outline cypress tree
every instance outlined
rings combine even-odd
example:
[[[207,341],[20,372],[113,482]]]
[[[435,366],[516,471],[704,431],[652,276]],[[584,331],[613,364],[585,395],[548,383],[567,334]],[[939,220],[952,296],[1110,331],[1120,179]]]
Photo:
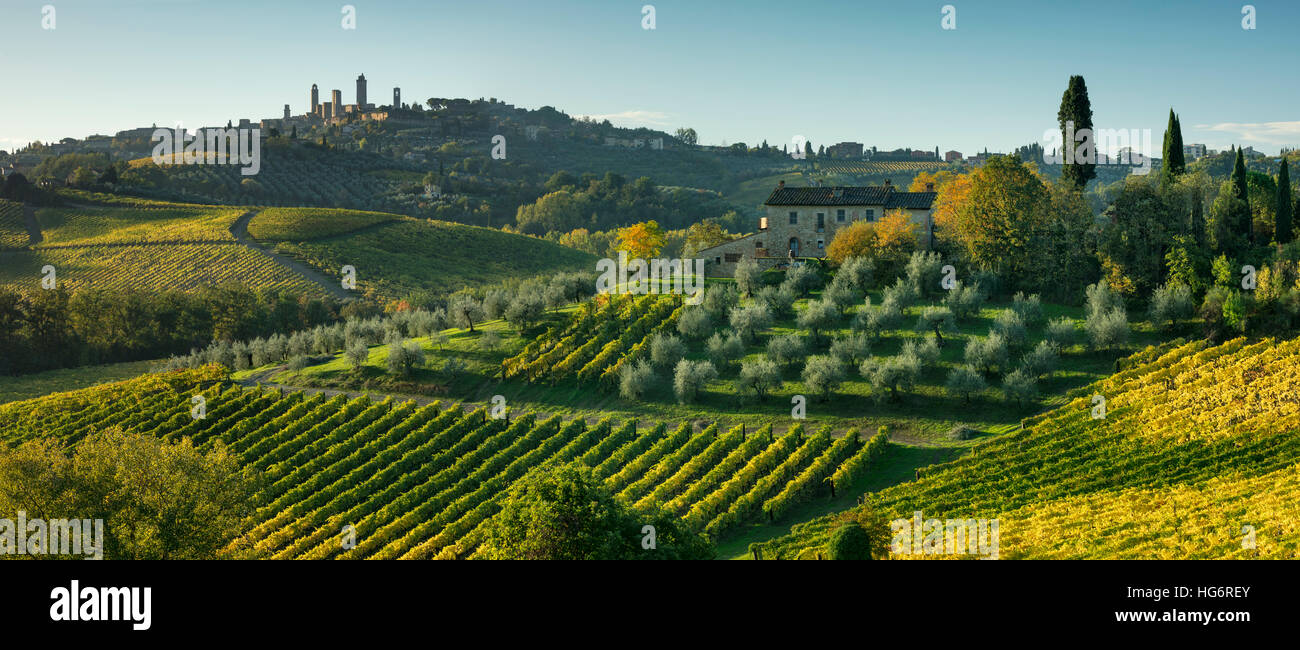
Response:
[[[1185,172],[1185,162],[1180,124],[1171,107],[1169,114],[1168,124],[1164,135],[1162,157],[1163,157],[1162,180],[1167,183],[1175,180],[1177,176]]]
[[[1078,163],[1074,155],[1078,145],[1067,132],[1067,123],[1072,123],[1074,134],[1085,128],[1091,131],[1093,127],[1092,112],[1085,82],[1082,76],[1074,75],[1070,77],[1067,89],[1063,94],[1057,120],[1062,133],[1063,150],[1065,154],[1063,161],[1062,179],[1079,190],[1083,190],[1088,181],[1096,177],[1095,161],[1087,163]],[[1096,140],[1089,138],[1094,147]]]
[[[1275,241],[1279,244],[1289,243],[1292,239],[1293,206],[1287,158],[1282,158],[1278,179],[1278,186],[1275,228]]]
[[[1246,208],[1238,218],[1238,229],[1244,236],[1247,242],[1253,241],[1253,232],[1247,186],[1247,177],[1243,153],[1241,149],[1237,149],[1231,179],[1234,196],[1246,204]]]
[[[1240,199],[1248,202],[1247,177],[1244,156],[1242,150],[1238,149],[1236,155],[1231,176],[1235,195]]]

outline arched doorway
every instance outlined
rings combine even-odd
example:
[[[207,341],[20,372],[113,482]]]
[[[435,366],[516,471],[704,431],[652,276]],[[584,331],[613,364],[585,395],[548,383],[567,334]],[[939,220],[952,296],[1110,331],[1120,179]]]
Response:
[[[799,257],[799,239],[792,237],[789,241],[789,249],[791,257]]]

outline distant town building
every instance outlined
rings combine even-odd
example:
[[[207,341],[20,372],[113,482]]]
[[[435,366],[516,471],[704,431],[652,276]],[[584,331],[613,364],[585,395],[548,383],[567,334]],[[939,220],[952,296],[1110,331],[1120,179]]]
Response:
[[[393,87],[393,99],[392,108],[401,108],[401,94],[400,87]]]
[[[1208,152],[1207,148],[1205,144],[1194,143],[1183,145],[1183,153],[1185,158],[1188,162],[1193,161],[1206,156]]]
[[[363,111],[367,109],[367,83],[363,73],[357,77],[356,83],[356,103],[359,109]]]
[[[310,114],[315,115],[320,115],[320,106],[318,88],[316,84],[312,84],[310,92]]]
[[[638,149],[648,147],[653,150],[663,150],[663,138],[648,139],[638,138],[630,139],[616,138],[611,136],[607,136],[604,141],[605,146],[619,146],[627,148]]]
[[[944,158],[946,162],[953,162],[955,161],[960,162],[963,158],[962,152],[957,151],[953,150],[945,153],[945,157]]]
[[[858,158],[862,157],[864,146],[862,143],[850,142],[841,142],[826,148],[826,152],[830,157],[839,158]]]

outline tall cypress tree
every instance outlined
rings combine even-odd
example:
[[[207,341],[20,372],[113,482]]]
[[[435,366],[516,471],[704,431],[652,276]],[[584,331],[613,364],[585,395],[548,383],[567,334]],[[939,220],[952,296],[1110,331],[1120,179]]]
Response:
[[[1082,129],[1093,130],[1092,112],[1085,82],[1081,75],[1071,75],[1067,89],[1063,94],[1058,116],[1058,123],[1062,133],[1063,150],[1065,154],[1063,160],[1062,179],[1079,190],[1083,190],[1089,180],[1095,178],[1095,149],[1093,162],[1078,163],[1075,157],[1076,149],[1079,145],[1067,131],[1067,123],[1072,123],[1075,134]],[[1089,138],[1095,148],[1095,137]]]
[[[1282,158],[1278,179],[1278,185],[1275,228],[1275,241],[1280,244],[1286,244],[1292,240],[1293,216],[1293,206],[1287,158]]]
[[[1167,183],[1175,180],[1177,176],[1185,172],[1185,160],[1183,152],[1183,144],[1180,124],[1171,107],[1169,114],[1168,124],[1164,135],[1162,157],[1162,180]]]
[[[1252,214],[1249,208],[1249,201],[1247,185],[1247,177],[1243,151],[1237,148],[1233,170],[1231,176],[1232,185],[1234,196],[1244,202],[1246,207],[1238,217],[1238,232],[1242,233],[1246,242],[1253,242]]]

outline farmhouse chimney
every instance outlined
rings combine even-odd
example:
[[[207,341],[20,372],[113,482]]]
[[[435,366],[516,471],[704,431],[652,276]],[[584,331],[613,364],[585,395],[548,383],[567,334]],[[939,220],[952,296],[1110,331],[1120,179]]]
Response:
[[[890,188],[891,186],[891,180],[887,178],[884,181],[884,187],[886,188]]]
[[[785,184],[785,180],[779,180],[778,184],[777,189],[784,189]]]

